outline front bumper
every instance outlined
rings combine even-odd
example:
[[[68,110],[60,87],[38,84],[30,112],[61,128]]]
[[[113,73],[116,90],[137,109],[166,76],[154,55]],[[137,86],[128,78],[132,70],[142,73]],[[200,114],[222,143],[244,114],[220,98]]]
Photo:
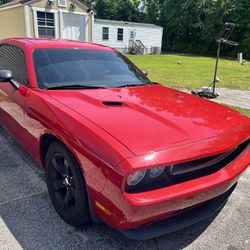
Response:
[[[140,193],[129,194],[121,190],[115,180],[118,178],[110,178],[107,182],[104,188],[94,203],[93,207],[98,216],[107,224],[114,228],[124,231],[125,230],[135,229],[139,230],[145,226],[171,217],[191,207],[195,206],[222,195],[234,186],[244,171],[246,170],[250,163],[250,149],[247,149],[239,158],[224,168],[210,175],[199,178],[178,184],[157,190]],[[96,201],[105,207],[106,211],[101,209],[96,206]]]
[[[134,230],[129,229],[127,230],[120,230],[120,232],[129,238],[139,240],[147,240],[167,234],[181,229],[201,221],[211,216],[218,211],[224,206],[232,192],[233,192],[237,184],[234,184],[230,189],[223,194],[219,196],[201,204],[191,208],[185,210],[165,220],[159,221],[151,225]]]

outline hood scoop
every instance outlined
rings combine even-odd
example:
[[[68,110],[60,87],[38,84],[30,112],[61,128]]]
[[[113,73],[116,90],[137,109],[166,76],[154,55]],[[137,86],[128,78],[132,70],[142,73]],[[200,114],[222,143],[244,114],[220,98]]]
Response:
[[[125,104],[123,102],[113,101],[103,101],[102,103],[106,106],[119,107],[123,106]]]

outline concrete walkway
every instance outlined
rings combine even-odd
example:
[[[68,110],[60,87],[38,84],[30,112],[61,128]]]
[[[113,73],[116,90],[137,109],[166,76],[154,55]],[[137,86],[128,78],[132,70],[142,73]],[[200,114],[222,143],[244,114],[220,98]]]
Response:
[[[220,103],[225,104],[236,107],[239,107],[243,109],[250,109],[250,90],[235,90],[224,88],[216,88],[216,93],[220,94],[219,95],[216,99],[209,99],[218,103]],[[182,91],[189,93],[191,93],[191,91],[186,89],[179,89]]]
[[[215,99],[214,100],[214,101],[225,104],[229,104],[228,105],[240,107],[244,109],[250,109],[250,91],[248,90],[234,90],[223,88],[217,88],[215,92],[219,94],[219,97]]]

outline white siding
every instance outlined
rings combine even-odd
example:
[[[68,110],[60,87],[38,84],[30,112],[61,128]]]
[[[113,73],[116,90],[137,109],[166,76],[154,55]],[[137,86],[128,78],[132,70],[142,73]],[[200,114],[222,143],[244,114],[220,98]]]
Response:
[[[154,26],[148,26],[137,24],[117,24],[106,22],[101,22],[95,21],[94,25],[93,36],[93,41],[94,43],[106,45],[117,49],[123,52],[127,52],[129,44],[130,36],[130,31],[135,29],[136,33],[135,40],[141,40],[144,45],[150,49],[153,47],[160,47],[161,52],[162,42],[163,28],[157,26],[153,27]],[[102,40],[102,27],[109,27],[109,40]],[[123,28],[124,32],[123,41],[117,41],[117,32],[118,28]]]

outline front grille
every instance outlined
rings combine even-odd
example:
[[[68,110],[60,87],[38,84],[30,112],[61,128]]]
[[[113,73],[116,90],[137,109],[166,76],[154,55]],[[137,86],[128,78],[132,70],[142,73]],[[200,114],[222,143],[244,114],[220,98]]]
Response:
[[[173,184],[178,184],[178,183],[198,178],[215,173],[225,167],[231,163],[243,153],[250,145],[250,140],[248,140],[241,144],[237,147],[227,152],[213,156],[192,161],[186,163],[173,165],[170,169],[169,173]]]
[[[236,149],[235,147],[234,149],[229,151],[229,152],[224,153],[213,156],[209,156],[209,157],[193,161],[181,164],[178,164],[171,166],[170,174],[174,176],[185,174],[196,171],[204,169],[208,167],[211,167],[215,165],[216,164],[218,164],[223,160],[233,153]]]
[[[165,171],[157,180],[153,181],[148,178],[146,174],[145,179],[140,185],[133,187],[126,187],[126,192],[131,193],[135,193],[148,191],[166,187],[188,181],[210,175],[222,169],[234,161],[243,153],[250,147],[250,139],[229,151],[219,154],[179,164],[177,164],[167,167]]]

